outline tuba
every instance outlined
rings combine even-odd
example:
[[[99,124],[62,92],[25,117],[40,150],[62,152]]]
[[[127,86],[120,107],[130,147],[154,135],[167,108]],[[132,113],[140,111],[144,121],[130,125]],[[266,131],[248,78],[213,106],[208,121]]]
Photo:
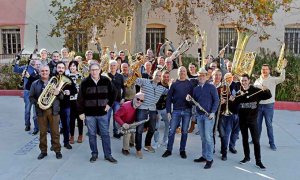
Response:
[[[52,105],[56,97],[54,94],[55,89],[57,89],[61,90],[67,85],[72,83],[70,79],[64,75],[60,75],[56,76],[53,76],[49,81],[47,85],[43,91],[42,92],[38,99],[38,103],[37,103],[40,108],[44,110],[49,109]]]
[[[243,29],[239,28],[236,28],[238,34],[238,38],[236,46],[233,60],[232,71],[233,74],[240,76],[245,73],[246,73],[249,75],[251,75],[253,67],[254,67],[255,60],[256,54],[255,52],[246,52],[244,51],[247,44],[250,38],[254,33],[254,31],[244,28]]]
[[[285,59],[284,57],[285,43],[283,43],[281,47],[281,48],[278,61],[277,63],[277,67],[275,68],[278,73],[281,73],[284,68],[284,63]]]

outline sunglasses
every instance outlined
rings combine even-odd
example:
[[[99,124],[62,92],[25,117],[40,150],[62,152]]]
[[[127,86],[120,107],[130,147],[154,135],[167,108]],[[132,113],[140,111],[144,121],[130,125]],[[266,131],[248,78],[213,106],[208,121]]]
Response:
[[[143,102],[145,101],[139,98],[137,98],[137,101]]]

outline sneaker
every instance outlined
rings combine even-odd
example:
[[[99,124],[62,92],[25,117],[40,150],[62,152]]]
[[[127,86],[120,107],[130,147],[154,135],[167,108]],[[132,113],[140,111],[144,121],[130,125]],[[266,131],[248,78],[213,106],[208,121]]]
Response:
[[[99,158],[97,156],[93,156],[90,158],[90,162],[93,163]]]
[[[125,154],[123,155],[128,156],[130,154],[129,150],[124,150],[122,147],[122,154]]]
[[[56,152],[56,158],[58,159],[62,159],[62,155],[61,152]]]
[[[30,126],[26,126],[25,129],[25,131],[30,131]]]
[[[117,139],[120,139],[121,137],[121,135],[119,134],[114,134],[113,137]]]
[[[47,153],[40,153],[37,159],[40,160],[47,156]]]
[[[168,156],[172,155],[172,152],[168,150],[166,150],[162,156],[164,158],[168,157]]]
[[[187,157],[186,152],[184,151],[180,151],[180,154],[181,158],[186,159]]]
[[[222,161],[226,161],[227,159],[227,155],[222,155],[221,159]]]
[[[143,159],[143,156],[141,151],[136,151],[136,157],[140,159]]]
[[[72,146],[70,144],[66,144],[63,146],[67,149],[72,149]]]
[[[250,158],[245,158],[238,163],[243,164],[244,164],[248,162],[251,162]]]
[[[104,159],[114,164],[117,164],[118,161],[111,156]]]
[[[146,146],[145,145],[144,150],[150,152],[151,153],[155,153],[155,148],[154,150],[152,146]]]
[[[257,161],[256,166],[262,170],[266,170],[266,167],[261,163],[263,162],[258,162]]]
[[[200,131],[198,131],[194,134],[196,135],[200,135]]]
[[[156,149],[160,147],[160,146],[159,142],[155,142],[153,145],[153,148]]]
[[[213,160],[209,161],[206,161],[206,163],[204,167],[204,169],[210,169],[213,163]]]
[[[237,154],[237,150],[233,147],[230,147],[229,150],[231,153],[236,154]]]
[[[270,145],[270,149],[274,151],[278,150],[277,149],[275,145]]]
[[[197,159],[194,159],[194,162],[199,163],[208,161],[203,157],[201,157]]]
[[[33,136],[38,134],[39,131],[38,130],[34,130],[32,133]]]

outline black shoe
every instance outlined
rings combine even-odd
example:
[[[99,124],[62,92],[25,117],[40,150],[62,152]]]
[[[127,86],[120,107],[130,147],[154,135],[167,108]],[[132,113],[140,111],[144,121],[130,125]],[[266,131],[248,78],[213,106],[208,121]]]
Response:
[[[208,161],[203,157],[201,157],[197,159],[194,159],[194,162],[199,163]]]
[[[129,143],[130,148],[131,147],[134,147],[134,143]]]
[[[60,128],[60,134],[63,134],[63,128]]]
[[[50,148],[50,151],[54,151],[54,149],[52,145]]]
[[[213,163],[213,160],[209,161],[207,161],[204,167],[204,169],[210,169]]]
[[[90,158],[90,162],[93,163],[99,158],[97,156],[93,156]]]
[[[117,164],[117,160],[115,159],[111,156],[111,157],[106,158],[104,159],[112,163]]]
[[[30,126],[26,126],[25,129],[25,131],[30,131]]]
[[[180,151],[180,154],[181,158],[186,159],[187,157],[186,152],[184,151]]]
[[[36,130],[32,132],[32,135],[37,135],[39,131],[37,130]]]
[[[72,146],[70,144],[66,144],[63,146],[67,149],[72,149]]]
[[[122,154],[124,154],[126,156],[130,154],[129,151],[130,150],[126,150],[122,149]]]
[[[58,159],[62,159],[62,155],[61,152],[56,152],[56,158]]]
[[[228,149],[230,150],[229,151],[234,154],[237,154],[237,150],[233,147]]]
[[[248,162],[250,162],[250,158],[245,158],[239,162],[241,163],[239,164],[244,164]]]
[[[261,163],[263,162],[258,162],[257,161],[256,166],[262,170],[266,170],[266,167]]]
[[[121,137],[121,135],[119,134],[114,134],[113,137],[117,139],[120,139]]]
[[[163,157],[165,158],[173,154],[172,153],[172,152],[168,150],[166,150],[162,156]]]
[[[40,153],[37,159],[40,160],[47,156],[47,153]]]
[[[227,159],[227,155],[222,155],[221,160],[226,161]]]

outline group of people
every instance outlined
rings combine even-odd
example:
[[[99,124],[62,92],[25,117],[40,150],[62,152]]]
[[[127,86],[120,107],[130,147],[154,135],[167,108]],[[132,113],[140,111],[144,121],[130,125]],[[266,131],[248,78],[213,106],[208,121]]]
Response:
[[[208,169],[212,167],[216,141],[220,137],[222,160],[227,161],[227,149],[236,155],[235,145],[241,131],[244,153],[244,158],[240,161],[241,165],[250,161],[250,154],[248,132],[249,128],[254,146],[256,165],[262,169],[266,169],[261,160],[260,141],[263,117],[265,121],[271,150],[276,150],[272,126],[272,121],[274,112],[275,92],[276,85],[284,81],[285,77],[285,70],[282,71],[279,77],[270,76],[270,65],[264,64],[261,69],[261,76],[255,81],[254,85],[250,85],[250,78],[248,74],[244,74],[238,77],[232,73],[232,63],[224,57],[224,49],[219,53],[219,57],[215,58],[209,55],[205,61],[207,65],[200,67],[196,72],[197,64],[189,63],[188,69],[182,65],[181,56],[174,56],[174,49],[161,50],[156,58],[152,50],[148,49],[146,54],[138,53],[135,62],[130,62],[126,57],[125,51],[115,52],[110,52],[109,68],[108,72],[103,72],[103,64],[93,59],[93,52],[89,49],[85,55],[85,60],[78,56],[74,58],[68,57],[68,48],[63,48],[60,53],[56,51],[52,53],[52,60],[47,59],[47,49],[40,49],[40,58],[32,57],[29,65],[19,66],[17,61],[14,67],[14,71],[23,75],[24,79],[25,125],[25,131],[31,131],[30,117],[31,107],[33,107],[34,125],[33,135],[40,133],[40,153],[37,159],[43,159],[47,154],[47,132],[51,133],[51,150],[55,152],[58,159],[62,158],[59,127],[62,131],[64,147],[70,150],[75,142],[74,138],[75,122],[77,120],[79,134],[77,142],[82,144],[83,138],[83,126],[86,125],[91,153],[90,162],[94,162],[98,159],[97,135],[101,136],[104,158],[111,163],[118,163],[112,156],[109,130],[111,118],[113,126],[113,137],[119,139],[123,136],[123,146],[121,152],[126,156],[130,154],[130,148],[135,146],[137,158],[143,159],[142,149],[154,154],[156,148],[166,145],[166,150],[161,157],[166,158],[172,154],[176,130],[180,129],[181,136],[179,153],[181,158],[187,159],[186,146],[190,125],[197,124],[202,144],[202,152],[200,158],[194,159],[196,163],[205,163],[204,168]],[[69,79],[65,86],[52,86],[51,93],[55,97],[49,108],[41,108],[40,102],[42,92],[49,86],[51,77],[63,77]],[[83,72],[78,69],[84,63],[86,64],[88,76],[84,77]],[[161,121],[164,122],[163,137],[161,141],[159,129]],[[146,131],[144,147],[142,141],[142,135]],[[126,130],[125,134],[121,133],[120,129]],[[142,65],[137,67],[135,63],[139,63]]]

